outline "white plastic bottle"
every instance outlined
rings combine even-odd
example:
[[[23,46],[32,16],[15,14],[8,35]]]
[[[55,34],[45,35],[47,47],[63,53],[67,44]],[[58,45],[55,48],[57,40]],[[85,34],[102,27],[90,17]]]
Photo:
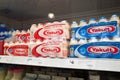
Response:
[[[16,31],[13,31],[12,36],[14,37],[16,35]]]
[[[22,30],[20,34],[25,34],[28,33],[24,30]]]
[[[19,41],[19,36],[21,32],[19,31],[21,30],[16,30],[15,37],[16,37],[16,41]]]
[[[27,33],[30,33],[30,30],[28,28]]]
[[[88,25],[89,24],[96,23],[97,22],[95,18],[90,18]]]
[[[3,34],[8,36],[8,34],[9,34],[6,30]]]
[[[41,42],[42,41],[38,40],[36,42],[37,45],[41,44]]]
[[[62,42],[62,44],[61,48],[62,52],[59,54],[57,54],[57,57],[62,58],[67,58],[68,56],[68,42],[65,38]]]
[[[4,32],[0,32],[0,36],[3,36]]]
[[[16,34],[15,32],[16,35],[21,33],[20,30],[16,30]]]
[[[8,46],[9,46],[9,48],[15,45],[12,41],[11,41]],[[8,48],[7,51],[8,55],[12,56],[14,54],[11,54],[11,50],[8,51]]]
[[[5,42],[4,47],[4,55],[8,55],[7,49],[9,48],[9,43],[7,42]]]
[[[5,80],[11,80],[13,76],[13,69],[11,68],[9,68],[7,74],[5,78]]]
[[[113,14],[111,18],[110,17],[110,21],[117,21],[119,25],[120,21],[118,14]]]
[[[107,37],[103,37],[105,38],[102,38],[98,41],[103,42],[112,41]]]
[[[99,20],[99,22],[107,22],[108,21],[106,17],[107,16],[102,16]]]
[[[38,29],[43,28],[44,24],[43,26],[43,23],[39,23],[38,25]]]
[[[86,38],[82,38],[77,42],[82,45],[82,44],[86,44],[87,43],[87,39]]]
[[[22,80],[23,73],[23,69],[14,69],[14,71],[13,76],[11,80]]]
[[[38,29],[36,24],[32,24],[30,28],[30,31],[36,31]]]
[[[97,41],[99,40],[94,37],[93,37],[88,41],[91,42],[99,42]]]
[[[8,35],[12,35],[12,31],[10,31],[9,30]]]
[[[115,36],[114,38],[113,36],[112,42],[120,42],[120,37],[119,36]]]
[[[79,45],[82,45],[88,43],[86,38],[81,38],[78,42]],[[76,48],[75,51],[74,55],[80,58],[84,58],[86,56],[81,55],[77,50]]]
[[[81,20],[79,25],[80,27],[85,26],[87,25],[87,24],[86,20]],[[80,28],[76,31],[75,37],[76,35],[76,38],[80,39],[81,37],[80,33],[79,35],[79,30]]]
[[[78,23],[75,21],[73,21],[71,25],[71,28],[78,27]]]
[[[28,42],[29,48],[29,56],[32,57],[33,57],[32,51],[35,46],[37,45],[36,42],[32,41],[31,40],[29,44]]]
[[[30,40],[34,40],[33,41],[35,40],[34,35],[35,31],[38,29],[36,24],[32,24],[31,28],[30,29]]]
[[[80,27],[87,25],[87,24],[86,20],[81,20],[79,24],[79,26],[82,26]]]
[[[65,24],[65,30],[64,28],[65,34],[66,39],[69,39],[70,37],[70,27],[69,23],[65,20],[64,19],[61,23]]]
[[[78,41],[72,38],[71,37],[70,44],[70,45],[74,45],[78,44]]]

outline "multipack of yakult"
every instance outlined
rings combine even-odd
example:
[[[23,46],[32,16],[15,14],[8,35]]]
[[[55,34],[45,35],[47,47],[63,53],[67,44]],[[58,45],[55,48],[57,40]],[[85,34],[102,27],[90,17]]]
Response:
[[[37,24],[39,25],[33,24],[30,29],[31,35],[31,40],[34,40],[32,41],[37,40],[38,40],[38,39],[42,41],[46,39],[54,39],[52,38],[57,39],[58,39],[58,40],[63,38],[68,39],[70,38],[69,31],[70,33],[69,29],[70,31],[70,27],[67,21],[63,21],[59,22],[55,21],[56,22],[50,23],[50,22],[43,25],[42,23]]]
[[[80,38],[84,38],[89,39],[93,37],[97,38],[98,39],[105,37],[105,36],[111,38],[115,36],[118,36],[119,34],[119,16],[117,14],[113,14],[109,21],[105,16],[103,16],[98,20],[100,21],[96,21],[96,20],[95,18],[91,18],[87,24],[86,20],[81,20],[79,25],[78,26],[77,22],[73,21],[72,25],[71,26],[71,38],[73,38],[79,40]]]
[[[30,31],[28,30],[29,31],[21,30],[23,31],[17,30],[12,32],[12,36],[8,38],[7,37],[4,41],[4,55],[17,56],[29,56],[29,49],[30,35]]]
[[[63,21],[59,22],[55,21],[57,22],[43,24],[39,23],[38,25],[34,24],[31,26],[30,30],[26,31],[25,30],[19,31],[21,30],[17,30],[13,32],[12,33],[12,37],[5,40],[4,49],[4,55],[18,56],[22,56],[39,57],[53,57],[66,58],[68,55],[68,44],[67,39],[71,38],[70,37],[69,33],[70,31],[69,32],[70,27],[67,21]]]
[[[6,42],[4,45],[4,55],[15,56],[29,56],[29,48],[28,43],[25,43],[21,42],[23,43],[18,42],[14,42],[10,41],[12,42]]]
[[[109,21],[105,16],[103,16],[101,17],[98,22],[93,18],[90,19],[88,25],[87,22],[85,20],[81,20],[79,25],[74,21],[71,26],[71,32],[70,49],[70,55],[68,56],[75,58],[82,57],[99,58],[120,58],[120,45],[119,47],[120,43],[119,30],[119,16],[116,14],[114,14],[110,19]]]
[[[68,44],[66,40],[62,41],[64,40],[46,40],[42,42],[38,40],[35,42],[30,42],[30,46],[32,55],[30,56],[41,57],[47,57],[56,58],[56,57],[60,58],[64,58],[68,57]]]
[[[13,32],[13,36],[11,37],[14,37],[16,41],[14,42],[23,42],[27,43],[30,42],[30,30],[26,30],[28,31],[24,30],[20,31],[21,30],[17,30]]]
[[[53,58],[57,57],[62,58],[66,58],[68,55],[68,44],[67,39],[71,38],[70,37],[70,33],[69,35],[70,31],[70,27],[67,21],[62,21],[60,22],[56,21],[52,23],[50,23],[50,22],[43,25],[44,24],[39,23],[38,25],[34,24],[31,26],[30,31],[30,44],[29,46],[32,54],[31,55],[31,56],[40,57],[53,57]]]

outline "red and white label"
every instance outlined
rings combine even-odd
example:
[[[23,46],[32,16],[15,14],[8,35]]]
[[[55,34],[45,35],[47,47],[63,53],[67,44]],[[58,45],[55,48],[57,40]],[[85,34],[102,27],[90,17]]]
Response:
[[[45,42],[39,45],[37,45],[33,48],[32,49],[32,54],[37,57],[43,56],[41,57],[47,57],[51,54],[55,55],[61,53],[62,51],[61,45],[61,41],[47,41],[49,42]]]
[[[14,45],[16,46],[12,46],[8,48],[8,52],[13,55],[16,56],[28,56],[28,46],[26,45]]]
[[[87,29],[87,31],[89,34],[93,34],[105,32],[114,32],[116,30],[115,26],[100,26],[96,27],[92,27]]]
[[[56,24],[52,23],[48,25],[43,26],[45,27],[43,28],[41,28],[36,31],[35,30],[34,37],[37,39],[43,40],[46,39],[50,39],[58,37],[62,37],[60,38],[64,37],[65,39],[66,35],[65,31],[66,25],[62,23],[58,23]]]
[[[30,40],[30,33],[25,33],[27,34],[19,34],[18,38],[20,42],[29,42]]]
[[[41,52],[46,53],[59,53],[61,49],[59,48],[61,47],[43,47],[42,49],[41,47]]]
[[[61,29],[58,29],[54,30],[45,30],[43,34],[46,36],[53,36],[62,35],[64,31]],[[40,33],[39,32],[39,34],[40,34]]]
[[[89,47],[88,47],[87,51],[94,54],[107,53],[117,54],[119,51],[119,49],[115,46],[91,46]]]

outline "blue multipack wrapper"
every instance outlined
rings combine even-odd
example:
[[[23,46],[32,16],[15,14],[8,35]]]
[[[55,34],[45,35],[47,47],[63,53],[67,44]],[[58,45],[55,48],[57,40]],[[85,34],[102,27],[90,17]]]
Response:
[[[116,58],[120,59],[120,42],[91,42],[93,43],[89,43],[81,45],[71,45],[70,48],[70,57],[75,58],[82,57],[85,56],[83,57],[96,58],[114,58],[118,59]]]
[[[81,38],[84,38],[89,39],[93,37],[97,38],[97,39],[101,38],[106,37],[110,38],[115,36],[119,36],[119,26],[117,22],[118,21],[112,21],[108,22],[100,22],[89,24],[85,26],[74,28],[71,29],[71,37],[77,40]]]
[[[7,31],[6,24],[0,24],[0,32],[4,32]]]

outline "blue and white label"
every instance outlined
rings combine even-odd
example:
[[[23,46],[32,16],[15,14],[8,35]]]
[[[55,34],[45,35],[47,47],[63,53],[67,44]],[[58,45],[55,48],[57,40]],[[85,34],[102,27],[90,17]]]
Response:
[[[82,56],[82,57],[85,56],[83,57],[97,58],[120,58],[120,42],[92,42],[94,43],[90,43],[77,46],[79,45],[75,46],[77,45],[74,46],[76,47],[72,46],[74,48],[74,52],[73,50],[74,54],[73,56],[79,57]],[[71,47],[70,48],[71,50]]]
[[[71,31],[75,31],[75,35],[73,36],[77,39],[84,38],[90,39],[88,38],[94,37],[98,38],[107,37],[113,37],[117,35],[119,35],[119,29],[117,21],[112,21],[110,22],[101,22],[89,24],[85,26],[77,28],[77,30],[73,30]]]

